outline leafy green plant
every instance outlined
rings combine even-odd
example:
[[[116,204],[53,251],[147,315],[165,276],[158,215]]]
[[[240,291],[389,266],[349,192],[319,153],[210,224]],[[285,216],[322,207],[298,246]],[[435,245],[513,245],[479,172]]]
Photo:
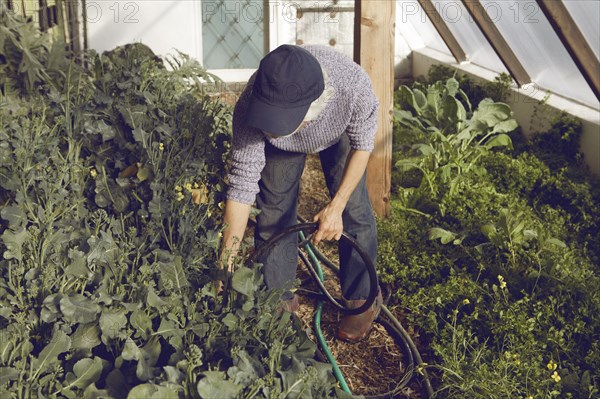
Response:
[[[445,112],[454,106],[431,107],[423,85],[415,85],[421,94],[398,94],[399,108],[405,111],[407,122],[395,121],[395,160],[398,166],[394,171],[395,192],[391,219],[379,222],[379,270],[381,279],[392,286],[393,302],[405,308],[408,321],[429,351],[428,365],[440,398],[504,398],[508,397],[589,398],[597,396],[600,379],[597,337],[600,333],[600,296],[596,287],[600,282],[596,265],[600,214],[597,209],[599,186],[597,180],[562,159],[557,168],[547,164],[535,141],[528,142],[516,133],[504,132],[511,141],[516,140],[521,147],[511,151],[483,150],[471,167],[448,169],[443,177],[439,171],[445,164],[461,157],[434,142],[432,125],[446,137],[456,133],[459,119]],[[451,87],[437,82],[438,104],[451,104]],[[555,132],[576,132],[558,124]],[[470,146],[479,145],[484,133],[472,141]],[[416,165],[403,167],[402,162]],[[432,156],[430,147],[438,151]]]
[[[279,293],[265,290],[258,265],[243,265],[240,259],[223,295],[217,295],[214,283],[222,220],[223,178],[230,137],[231,110],[205,93],[202,83],[214,79],[193,60],[181,54],[170,59],[172,70],[167,70],[149,48],[134,43],[103,54],[85,53],[83,65],[70,60],[62,80],[50,81],[48,48],[42,47],[37,55],[40,70],[25,91],[5,90],[0,107],[0,345],[0,396],[13,398],[74,397],[95,398],[220,398],[253,397],[325,398],[337,396],[330,366],[314,360],[315,348],[300,326],[290,320],[290,313],[275,313]],[[24,46],[40,33],[27,27],[11,38]],[[3,71],[15,81],[23,78],[7,66]],[[8,53],[6,65],[17,65]]]
[[[451,77],[444,86],[440,81],[427,87],[425,91],[419,88],[410,89],[406,86],[400,86],[400,101],[394,115],[401,125],[407,128],[419,131],[426,138],[426,142],[413,145],[412,149],[417,152],[416,156],[397,161],[396,166],[403,170],[417,169],[422,172],[424,181],[435,197],[440,191],[440,187],[449,185],[450,195],[454,194],[463,175],[473,171],[481,173],[478,163],[479,159],[495,147],[511,147],[511,139],[506,133],[513,131],[518,125],[512,117],[512,112],[506,104],[496,103],[490,100],[483,100],[473,112],[462,105],[458,98],[466,98],[465,94],[458,86],[458,82]]]
[[[514,85],[512,77],[505,73],[501,73],[495,77],[493,81],[487,81],[479,82],[458,71],[457,69],[449,67],[445,65],[432,65],[429,70],[427,75],[426,84],[432,84],[439,81],[446,81],[450,78],[456,79],[459,83],[461,89],[467,94],[470,103],[476,107],[484,98],[489,98],[496,102],[504,102],[510,99],[511,89]]]

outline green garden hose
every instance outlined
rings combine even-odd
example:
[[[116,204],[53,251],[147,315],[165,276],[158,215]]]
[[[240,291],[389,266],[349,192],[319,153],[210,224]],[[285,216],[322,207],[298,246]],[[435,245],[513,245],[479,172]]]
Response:
[[[318,299],[314,317],[315,334],[319,344],[323,350],[325,356],[332,366],[333,372],[340,385],[341,388],[345,393],[352,394],[339,367],[327,344],[321,328],[321,319],[323,303],[323,299]],[[324,282],[324,274],[319,265],[319,262],[313,251],[313,247],[310,243],[306,243],[305,248],[309,255],[311,264],[315,265],[319,280]],[[304,232],[299,231],[300,240],[304,241],[305,237]],[[306,264],[307,261],[301,252],[300,255]]]
[[[319,344],[325,356],[332,366],[333,372],[340,385],[341,389],[348,394],[352,395],[338,365],[330,351],[322,332],[320,323],[322,312],[323,299],[327,299],[335,306],[349,314],[356,314],[361,313],[371,307],[379,290],[376,274],[375,267],[354,238],[343,232],[342,239],[348,240],[365,262],[370,279],[370,292],[364,304],[356,309],[349,309],[342,305],[341,301],[332,297],[323,284],[324,275],[320,265],[319,259],[328,267],[339,274],[339,268],[329,260],[310,243],[313,233],[318,230],[318,224],[305,222],[300,218],[301,223],[290,227],[270,238],[250,257],[249,261],[254,262],[266,251],[273,247],[276,243],[287,234],[298,233],[300,240],[299,248],[303,248],[309,255],[309,260],[300,250],[298,254],[322,292],[318,297],[314,319],[315,333]],[[408,358],[407,372],[392,391],[382,394],[366,396],[360,396],[360,398],[371,399],[393,399],[400,390],[407,385],[414,375],[414,358],[419,366],[423,365],[422,359],[416,346],[406,331],[384,304],[382,308],[382,313],[377,320],[397,342],[401,342],[404,346],[404,351]],[[424,369],[422,372],[428,397],[433,397],[433,390],[427,373]],[[304,237],[306,232],[309,237]]]

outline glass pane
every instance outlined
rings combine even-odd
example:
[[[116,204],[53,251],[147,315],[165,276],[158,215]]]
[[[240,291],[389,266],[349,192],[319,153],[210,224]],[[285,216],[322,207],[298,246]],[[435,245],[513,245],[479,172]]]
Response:
[[[268,21],[268,7],[264,6],[264,0],[202,0],[202,22],[203,66],[208,69],[226,69],[257,68],[262,57],[266,54],[265,25]]]
[[[539,86],[566,97],[584,102],[590,105],[597,105],[595,96],[538,5],[532,1],[510,1],[482,0],[482,4],[519,60],[530,75],[533,81]]]
[[[480,30],[468,11],[460,0],[437,0],[433,2],[439,13],[450,29],[465,52],[469,61],[478,65],[497,72],[508,72],[496,53]]]
[[[596,57],[600,58],[600,25],[599,21],[600,17],[600,1],[582,0],[573,0],[569,1],[565,1],[564,4],[591,47],[595,53]]]
[[[396,23],[400,33],[407,42],[408,46],[413,49],[417,49],[423,47],[429,47],[446,54],[451,55],[451,53],[421,6],[415,0],[398,0],[396,6]]]

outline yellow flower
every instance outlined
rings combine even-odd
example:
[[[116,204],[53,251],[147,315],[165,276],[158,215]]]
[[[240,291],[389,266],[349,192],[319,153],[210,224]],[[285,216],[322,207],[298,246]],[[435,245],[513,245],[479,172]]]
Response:
[[[509,360],[510,359],[512,355],[511,352],[507,351],[504,354],[505,359]]]
[[[92,168],[89,173],[90,173],[90,175],[92,178],[96,178],[97,174],[97,173],[96,169]]]
[[[532,395],[530,395],[525,398],[526,399],[534,399]]]
[[[179,192],[182,191],[182,187],[178,185],[175,186],[175,191]]]
[[[547,365],[547,368],[552,371],[557,369],[557,364],[552,360],[551,359]]]
[[[193,187],[194,188],[199,188],[199,186],[197,182],[194,182]]]
[[[187,183],[186,182],[185,187],[186,190],[191,192],[192,190],[192,185],[191,183]]]
[[[180,201],[184,199],[185,197],[184,193],[178,192],[176,198],[177,201]]]
[[[558,383],[561,379],[561,378],[557,372],[558,371],[554,371],[554,372],[551,377],[554,381]]]
[[[467,299],[464,299],[462,303],[464,304],[462,305],[466,305],[470,304],[470,300],[466,298]]]
[[[502,275],[498,275],[499,287],[502,289],[506,288],[506,282],[504,281],[504,277]]]
[[[161,141],[161,143],[159,143],[159,150],[163,151],[164,149],[164,145]]]

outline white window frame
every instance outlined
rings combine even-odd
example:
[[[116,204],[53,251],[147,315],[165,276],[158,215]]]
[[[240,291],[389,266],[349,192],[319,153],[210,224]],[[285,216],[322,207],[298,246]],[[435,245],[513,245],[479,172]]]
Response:
[[[266,0],[269,22],[267,26],[268,30],[268,52],[273,50],[282,44],[293,44],[295,40],[295,30],[296,10],[293,6],[297,3],[287,0]],[[247,82],[252,75],[256,71],[256,67],[247,69],[208,69],[209,72],[217,76],[226,83],[232,83]],[[199,54],[203,56],[203,50],[202,29],[200,28],[198,33],[199,41]],[[202,7],[200,7],[197,14],[200,15],[200,27],[202,27]],[[197,3],[201,4],[201,1]]]

